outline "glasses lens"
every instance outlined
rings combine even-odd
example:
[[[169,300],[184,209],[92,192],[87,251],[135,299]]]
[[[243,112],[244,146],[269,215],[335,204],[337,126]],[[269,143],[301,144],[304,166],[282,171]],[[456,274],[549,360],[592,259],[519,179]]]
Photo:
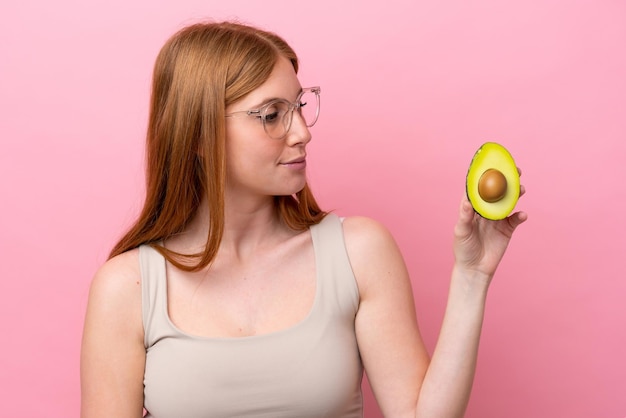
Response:
[[[289,103],[282,101],[277,101],[267,105],[264,109],[263,116],[265,130],[270,137],[278,139],[282,138],[286,134],[289,123]]]
[[[299,111],[307,126],[310,127],[314,125],[317,120],[319,113],[319,96],[311,91],[305,91],[300,100],[300,106]]]

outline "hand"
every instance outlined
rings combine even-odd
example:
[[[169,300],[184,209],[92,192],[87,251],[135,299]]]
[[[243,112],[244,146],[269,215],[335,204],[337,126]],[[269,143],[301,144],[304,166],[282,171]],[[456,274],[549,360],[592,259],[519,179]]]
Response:
[[[519,225],[527,220],[527,214],[523,212],[517,212],[502,220],[494,221],[483,218],[474,211],[466,196],[461,203],[459,215],[454,231],[454,254],[457,267],[466,270],[486,275],[488,282],[492,278],[505,252],[513,233]],[[520,196],[525,193],[524,186],[520,186]]]

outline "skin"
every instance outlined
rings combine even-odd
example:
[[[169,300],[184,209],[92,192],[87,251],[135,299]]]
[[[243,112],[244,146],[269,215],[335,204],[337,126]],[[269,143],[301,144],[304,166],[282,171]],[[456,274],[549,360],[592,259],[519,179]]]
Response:
[[[474,377],[478,345],[488,287],[514,231],[528,217],[520,211],[501,221],[488,221],[475,214],[468,201],[463,198],[454,232],[454,256],[448,303],[438,343],[431,359],[424,346],[417,324],[409,276],[398,246],[386,228],[376,221],[361,217],[347,217],[343,223],[346,246],[360,293],[360,303],[355,324],[358,343],[365,369],[380,407],[386,417],[461,417],[465,411]],[[295,193],[305,185],[306,169],[288,162],[304,157],[311,135],[296,113],[288,136],[282,140],[268,138],[259,120],[249,117],[227,119],[227,177],[225,230],[218,254],[210,269],[196,273],[186,273],[168,265],[168,308],[173,324],[192,335],[215,337],[235,337],[264,334],[284,329],[301,321],[311,309],[315,295],[314,255],[309,231],[295,232],[282,224],[274,212],[272,195]],[[145,356],[141,310],[141,280],[136,248],[110,260],[98,270],[91,285],[81,353],[82,417],[142,417]],[[293,102],[301,88],[296,75],[288,61],[281,59],[267,82],[226,111],[230,112],[256,108],[269,98],[281,97]],[[202,247],[207,234],[208,214],[205,209],[199,211],[183,233],[167,240],[166,246],[177,251],[192,252]]]

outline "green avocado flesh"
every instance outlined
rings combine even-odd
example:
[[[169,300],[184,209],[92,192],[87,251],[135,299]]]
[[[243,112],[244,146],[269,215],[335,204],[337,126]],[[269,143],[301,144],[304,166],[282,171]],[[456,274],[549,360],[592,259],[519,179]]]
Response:
[[[481,146],[475,154],[470,164],[466,179],[466,190],[467,196],[475,211],[484,218],[492,220],[498,220],[506,218],[513,210],[518,200],[520,191],[520,181],[517,167],[510,153],[502,145],[492,142],[487,142]]]

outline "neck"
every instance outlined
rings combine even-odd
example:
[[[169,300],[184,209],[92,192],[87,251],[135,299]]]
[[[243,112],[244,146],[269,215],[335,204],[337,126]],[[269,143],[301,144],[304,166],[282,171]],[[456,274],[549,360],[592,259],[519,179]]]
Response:
[[[275,209],[273,197],[269,196],[260,199],[243,201],[239,199],[229,198],[227,193],[225,200],[225,210],[224,229],[219,251],[223,254],[229,254],[238,258],[245,258],[250,254],[264,247],[280,241],[294,233],[279,218]],[[207,199],[203,199],[196,214],[183,233],[174,237],[170,241],[171,247],[187,253],[203,251],[207,239],[210,216]]]

